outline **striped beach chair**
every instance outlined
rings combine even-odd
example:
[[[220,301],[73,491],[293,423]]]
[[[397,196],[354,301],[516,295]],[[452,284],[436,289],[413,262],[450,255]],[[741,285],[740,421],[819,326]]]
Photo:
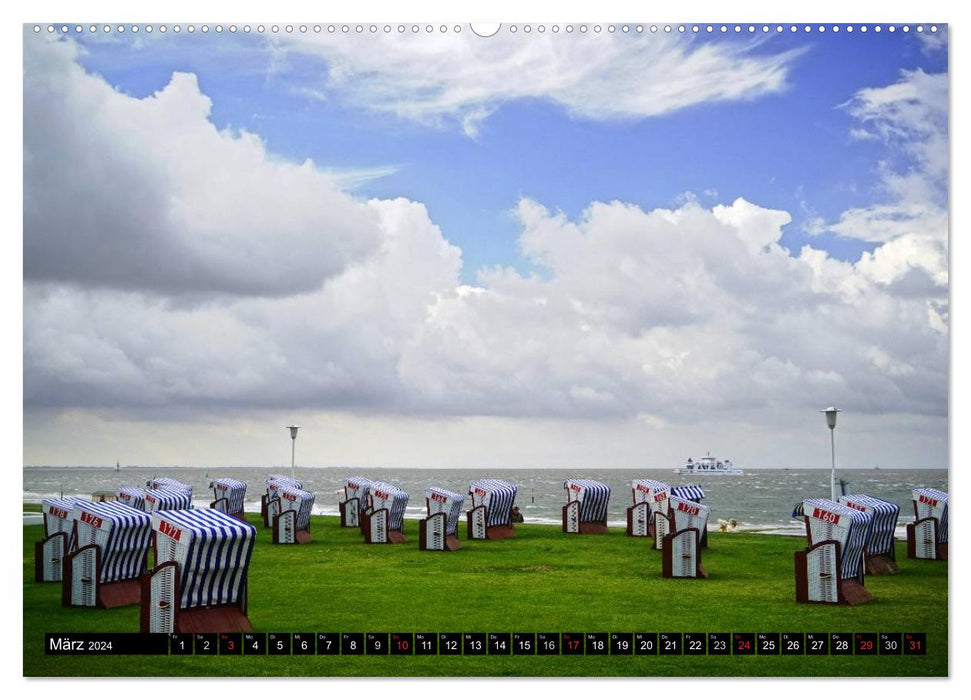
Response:
[[[279,496],[278,489],[285,487],[289,487],[302,490],[303,486],[301,482],[297,480],[284,475],[273,474],[267,477],[264,482],[266,488],[265,493],[261,495],[261,517],[263,518],[264,526],[270,528],[280,511],[280,505],[278,501]]]
[[[691,501],[697,503],[701,503],[706,496],[700,485],[681,485],[679,486],[672,486],[670,494],[683,500]],[[705,526],[701,532],[700,546],[707,549],[708,541],[707,521]]]
[[[339,503],[340,523],[342,527],[356,527],[363,528],[362,515],[367,506],[367,497],[370,489],[374,482],[364,477],[352,477],[344,480],[343,496]]]
[[[915,488],[913,492],[915,522],[907,525],[908,558],[948,560],[948,494],[933,488]]]
[[[162,510],[189,510],[191,505],[191,493],[182,489],[165,487],[150,489],[145,489],[142,510],[149,514]]]
[[[139,510],[144,510],[144,497],[146,488],[137,486],[124,486],[117,489],[115,495],[117,501],[124,504]]]
[[[405,512],[410,495],[394,485],[382,482],[373,482],[370,486],[367,497],[367,506],[362,516],[362,529],[365,541],[369,544],[395,544],[404,543],[403,524]]]
[[[162,477],[155,477],[149,479],[146,485],[148,489],[160,489],[164,488],[175,489],[186,491],[191,499],[193,488],[191,485],[172,478]]]
[[[656,514],[668,515],[671,487],[663,482],[650,479],[634,479],[632,483],[632,491],[633,505],[627,509],[627,535],[638,537],[654,537],[653,548],[660,550],[662,546],[663,536],[667,533],[666,529],[668,521],[664,519],[656,519]]]
[[[461,546],[457,536],[458,526],[464,502],[464,496],[445,489],[434,487],[428,487],[425,491],[427,517],[419,521],[419,550],[448,551],[455,551]]]
[[[872,596],[864,585],[864,570],[863,556],[872,519],[869,513],[826,499],[804,499],[803,512],[806,528],[808,547],[795,553],[796,601],[801,602],[837,603],[855,605],[872,600]]]
[[[34,544],[35,582],[62,582],[65,557],[75,548],[74,522],[72,514],[77,503],[88,503],[86,499],[74,497],[43,499],[42,504],[43,521],[45,537]]]
[[[156,541],[156,567],[140,581],[141,606],[140,625],[142,633],[188,633],[252,631],[252,626],[247,617],[247,573],[256,536],[256,528],[216,509],[155,511],[150,518]]]
[[[512,524],[512,511],[517,492],[516,486],[499,479],[481,479],[471,483],[469,489],[471,509],[467,513],[467,530],[469,540],[486,539],[493,540],[514,537],[515,533]]]
[[[66,606],[78,606],[110,608],[139,603],[138,579],[146,568],[151,536],[151,519],[143,512],[117,502],[106,501],[97,503],[78,503],[73,510],[76,550],[66,555],[63,575],[62,604]]]
[[[656,517],[657,522],[666,521],[664,528],[666,532],[662,540],[662,576],[666,578],[707,578],[708,574],[701,564],[701,532],[705,531],[710,512],[707,505],[674,496],[669,496],[669,513],[666,515],[659,513]]]
[[[242,481],[230,478],[219,478],[211,481],[209,485],[213,492],[213,500],[210,504],[210,508],[227,514],[237,519],[245,521],[245,500],[247,484]]]
[[[272,529],[272,544],[306,544],[312,542],[313,538],[309,531],[312,511],[315,499],[315,494],[296,487],[277,483],[273,485],[275,497],[268,502],[269,509],[273,512]]]
[[[864,494],[840,495],[838,502],[851,508],[869,513],[871,517],[871,523],[867,534],[864,558],[864,570],[867,575],[894,573],[899,572],[895,555],[895,531],[900,511],[900,507],[897,504]]]
[[[609,486],[603,483],[587,479],[570,479],[563,483],[568,503],[562,507],[562,531],[566,533],[587,534],[607,534],[607,511],[611,490]]]

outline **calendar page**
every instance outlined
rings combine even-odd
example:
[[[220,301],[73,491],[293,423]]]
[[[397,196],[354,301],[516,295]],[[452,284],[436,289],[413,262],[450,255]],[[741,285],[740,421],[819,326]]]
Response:
[[[294,21],[267,7],[262,21],[106,22],[78,5],[70,20],[23,23],[23,675],[27,677],[837,677],[947,677],[949,673],[950,139],[948,22],[782,22],[783,5],[766,21],[651,21],[647,4],[625,19],[475,23],[394,13],[385,21]],[[139,493],[150,483],[179,484],[178,498],[161,504],[149,538]],[[98,542],[78,540],[92,514],[98,516]],[[181,537],[177,559],[158,544]],[[295,519],[278,494],[303,504]]]

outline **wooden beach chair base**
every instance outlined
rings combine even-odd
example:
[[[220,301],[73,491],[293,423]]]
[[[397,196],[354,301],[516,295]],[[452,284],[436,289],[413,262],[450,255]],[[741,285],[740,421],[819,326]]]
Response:
[[[199,608],[179,612],[176,616],[176,631],[182,633],[210,633],[249,632],[254,629],[247,616],[237,606],[225,605],[206,608]]]
[[[296,524],[296,519],[297,515],[296,511],[289,511],[284,511],[275,516],[273,522],[272,538],[271,540],[273,544],[307,544],[313,541],[313,537],[307,529],[297,529]],[[273,510],[272,503],[269,511]]]
[[[383,508],[369,513],[365,513],[361,519],[362,533],[367,544],[402,544],[407,542],[402,530],[391,530],[388,526],[390,514],[387,508]]]
[[[581,505],[579,501],[572,501],[562,507],[562,532],[570,534],[605,534],[608,532],[606,521],[584,521],[580,519],[580,507]],[[629,528],[630,526],[630,512],[628,512]]]
[[[499,540],[514,537],[515,533],[512,524],[486,526],[488,519],[488,510],[484,505],[480,505],[467,512],[467,539],[472,540]]]
[[[431,517],[418,520],[418,549],[422,551],[453,552],[463,547],[457,536],[444,534],[445,524],[445,513],[438,513]]]
[[[864,585],[854,579],[844,579],[839,582],[838,588],[840,603],[853,606],[868,602],[873,600],[872,594],[866,589]]]
[[[151,572],[143,575],[139,581],[140,629],[141,633],[212,633],[249,632],[253,629],[245,610],[246,595],[244,590],[241,604],[225,604],[181,610],[176,605],[180,598],[179,587],[179,565],[175,562],[166,562]]]
[[[885,555],[877,555],[871,556],[867,555],[865,559],[865,575],[883,575],[899,573],[900,569],[895,560]]]
[[[510,525],[495,525],[486,528],[486,539],[491,540],[498,540],[515,537],[515,533],[514,528]]]
[[[66,607],[96,607],[109,609],[138,604],[141,598],[140,585],[137,578],[110,582],[101,582],[102,568],[102,548],[96,544],[91,543],[64,557],[62,589],[62,605]]]
[[[698,529],[693,528],[683,530],[665,535],[662,541],[662,578],[708,578],[708,574],[701,564],[701,555],[699,543],[700,538]]]
[[[841,570],[841,557],[839,545],[834,541],[825,541],[806,549],[794,553],[796,601],[802,603],[839,604],[854,606],[871,601],[874,597],[865,587],[862,582],[855,579],[833,579],[834,573],[817,573],[822,557],[829,557],[822,567],[824,571],[835,572]]]
[[[456,551],[462,547],[456,535],[449,535],[445,533],[446,523],[446,513],[437,513],[419,521],[419,551]]]
[[[122,581],[107,583],[103,583],[99,585],[97,598],[99,607],[110,609],[138,604],[140,600],[140,587],[137,578]]]

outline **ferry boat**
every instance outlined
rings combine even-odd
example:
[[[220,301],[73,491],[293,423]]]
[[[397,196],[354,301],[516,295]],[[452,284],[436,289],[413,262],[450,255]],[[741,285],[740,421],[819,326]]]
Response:
[[[682,475],[688,474],[693,475],[703,474],[722,475],[733,475],[740,476],[744,474],[743,470],[734,467],[731,461],[728,459],[719,460],[713,457],[709,454],[695,462],[689,457],[685,465],[680,468],[674,470],[674,473]]]

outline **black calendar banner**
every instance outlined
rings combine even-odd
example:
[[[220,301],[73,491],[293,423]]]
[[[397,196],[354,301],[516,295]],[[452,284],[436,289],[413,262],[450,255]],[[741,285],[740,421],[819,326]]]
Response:
[[[169,651],[169,635],[161,634],[117,633],[46,633],[45,638],[45,654],[53,655],[167,655]]]
[[[49,655],[129,655],[288,656],[391,655],[412,657],[434,655],[493,656],[555,655],[560,656],[607,656],[630,657],[642,655],[686,656],[703,655],[757,656],[792,655],[845,655],[881,657],[900,655],[927,655],[926,633],[900,632],[832,632],[828,633],[728,632],[593,632],[543,633],[477,632],[285,633],[198,633],[194,634],[86,633],[46,633],[45,653]]]

